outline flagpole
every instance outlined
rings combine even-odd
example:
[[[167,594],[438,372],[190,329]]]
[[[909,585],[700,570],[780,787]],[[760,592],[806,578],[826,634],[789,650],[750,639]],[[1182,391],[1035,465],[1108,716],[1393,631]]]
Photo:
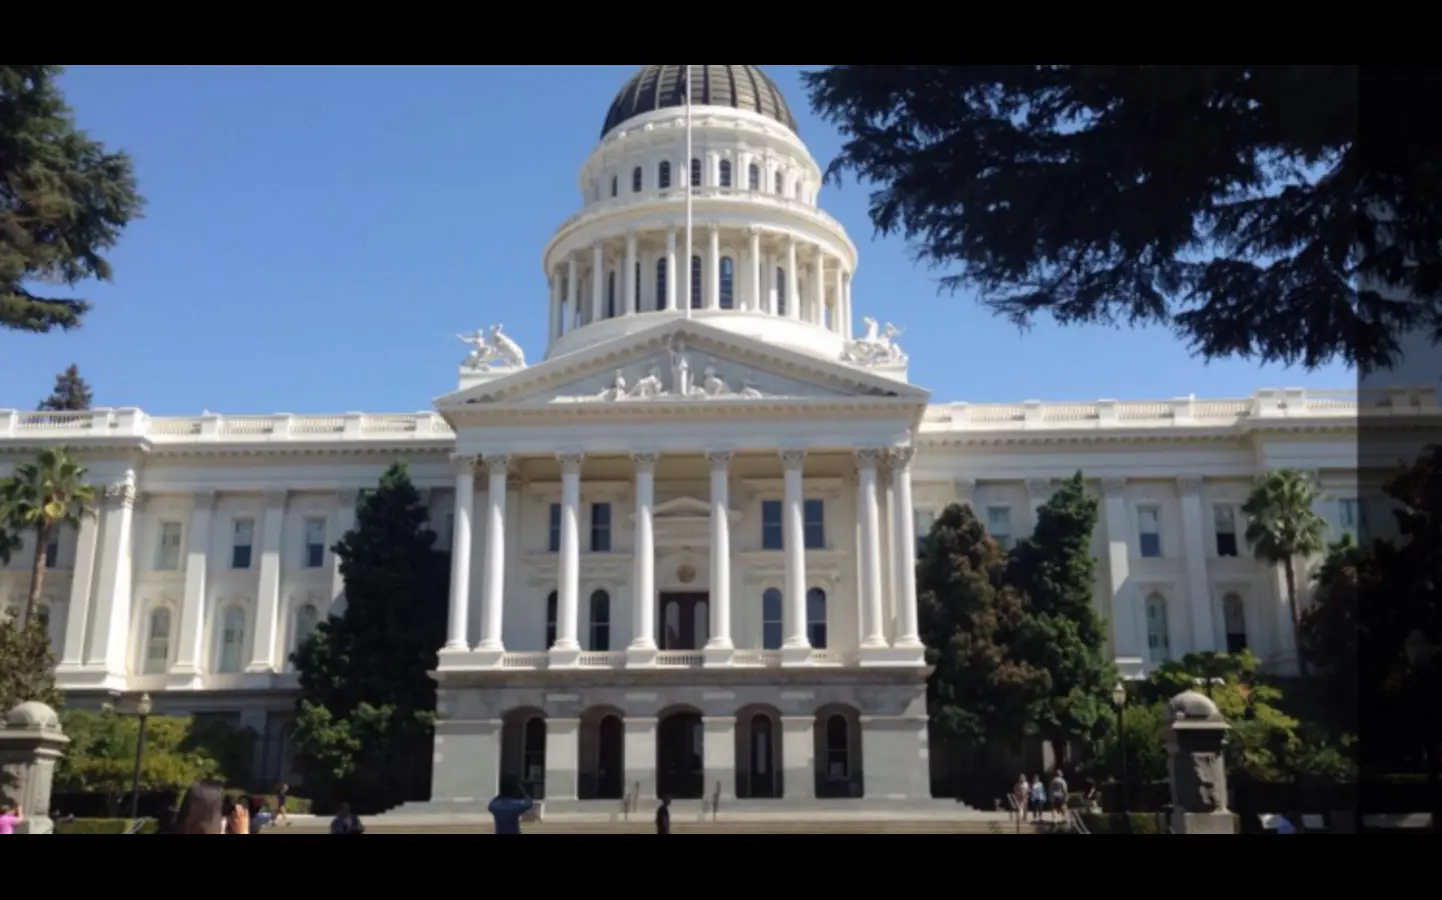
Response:
[[[684,317],[690,320],[693,301],[693,224],[692,220],[693,206],[692,155],[693,151],[692,136],[691,94],[691,65],[685,65],[683,75],[683,87],[685,99],[685,153],[684,174],[685,184],[684,269]]]

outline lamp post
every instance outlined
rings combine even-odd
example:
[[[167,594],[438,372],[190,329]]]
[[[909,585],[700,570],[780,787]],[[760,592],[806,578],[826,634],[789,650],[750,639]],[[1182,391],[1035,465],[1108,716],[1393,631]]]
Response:
[[[1117,723],[1120,765],[1120,802],[1122,807],[1120,811],[1124,814],[1129,813],[1129,799],[1127,765],[1127,748],[1124,724],[1124,712],[1127,700],[1127,693],[1125,683],[1119,680],[1111,691],[1111,699],[1117,714]]]
[[[1424,746],[1427,769],[1427,781],[1432,830],[1437,831],[1442,824],[1442,810],[1439,801],[1439,763],[1437,749],[1439,743],[1437,705],[1429,691],[1422,704],[1426,711],[1426,736]],[[1432,645],[1425,634],[1419,629],[1412,629],[1404,643],[1404,651],[1410,667],[1424,676],[1424,683],[1430,686],[1434,681],[1434,666],[1432,661],[1441,648]]]
[[[134,821],[139,818],[138,814],[139,802],[139,787],[146,739],[147,721],[152,709],[152,702],[148,693],[143,693],[136,704],[136,713],[138,720],[138,741],[132,781],[132,789],[130,818]]]

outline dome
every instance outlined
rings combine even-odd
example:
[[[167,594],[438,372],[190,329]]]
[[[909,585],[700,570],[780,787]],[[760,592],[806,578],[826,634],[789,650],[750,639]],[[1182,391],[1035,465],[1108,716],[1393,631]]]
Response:
[[[699,105],[726,106],[764,115],[797,132],[796,122],[780,91],[773,81],[755,65],[702,65],[691,67],[692,103]],[[685,100],[681,87],[685,65],[648,65],[641,68],[618,92],[608,111],[601,136],[634,117],[659,109],[684,106]]]

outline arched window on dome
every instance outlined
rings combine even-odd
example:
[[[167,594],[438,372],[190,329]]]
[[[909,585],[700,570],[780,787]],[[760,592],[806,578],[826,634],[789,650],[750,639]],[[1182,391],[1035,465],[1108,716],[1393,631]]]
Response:
[[[702,291],[702,258],[698,255],[693,255],[691,262],[691,300],[690,305],[692,309],[701,309],[703,304]]]
[[[635,263],[633,275],[634,295],[632,302],[634,311],[639,314],[642,310],[642,284],[641,280],[642,270],[642,265],[639,260]]]
[[[690,163],[690,182],[692,187],[700,187],[702,184],[702,161],[698,158],[693,158]]]
[[[607,283],[607,301],[606,305],[605,318],[613,318],[617,315],[616,300],[616,272],[613,268],[608,274]]]
[[[734,308],[734,262],[730,256],[720,258],[720,308],[729,310]]]
[[[721,187],[728,188],[732,187],[732,165],[730,161],[722,159],[719,164],[719,183]]]
[[[643,169],[638,166],[633,168],[631,182],[632,180],[632,189],[633,193],[637,193],[642,190],[643,182]]]
[[[784,194],[784,184],[783,173],[779,170],[774,173],[774,187],[773,189],[775,194],[780,195]]]
[[[748,189],[754,191],[760,190],[760,168],[756,163],[751,163],[748,168]]]
[[[611,179],[610,190],[610,196],[613,198],[617,197],[618,193],[618,176],[613,175]]]
[[[778,267],[775,272],[776,294],[776,315],[781,316],[786,315],[786,305],[787,301],[786,292],[786,277],[784,268]]]
[[[660,161],[658,168],[658,189],[664,190],[671,188],[671,165],[669,161]]]
[[[657,260],[655,279],[655,302],[656,310],[660,311],[665,309],[667,290],[667,259],[663,257]]]

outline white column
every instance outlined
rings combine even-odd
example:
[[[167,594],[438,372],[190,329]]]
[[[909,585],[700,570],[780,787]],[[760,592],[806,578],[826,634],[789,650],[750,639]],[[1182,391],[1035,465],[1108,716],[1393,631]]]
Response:
[[[677,310],[677,298],[678,294],[677,281],[677,239],[675,231],[668,231],[666,235],[666,285],[665,308],[669,311]]]
[[[1054,485],[1050,479],[1036,478],[1026,480],[1025,485],[1028,499],[1029,533],[1033,533],[1039,523],[1039,509],[1049,501],[1054,490]]]
[[[580,320],[578,313],[579,292],[578,281],[578,267],[575,255],[571,254],[567,259],[566,294],[566,315],[561,327],[563,333],[574,327]]]
[[[475,457],[458,456],[454,458],[455,470],[455,495],[452,532],[452,564],[446,650],[463,652],[469,649],[467,637],[470,587],[472,536],[472,521],[475,498],[474,469]]]
[[[797,268],[798,264],[797,257],[798,251],[797,244],[794,238],[789,238],[787,245],[787,257],[785,278],[786,290],[787,317],[794,320],[799,320],[801,306],[798,286],[799,282]]]
[[[765,258],[764,285],[763,289],[765,300],[764,310],[769,314],[778,315],[779,304],[778,287],[776,278],[777,260],[775,254],[767,254]]]
[[[342,540],[355,526],[357,505],[359,501],[359,491],[352,489],[343,489],[336,493],[337,510],[335,521],[335,534],[331,542]],[[330,577],[330,605],[325,614],[341,614],[344,610],[344,582],[340,566],[341,559],[332,552],[329,555]]]
[[[657,648],[655,638],[655,557],[653,517],[654,499],[654,471],[659,455],[655,453],[634,453],[632,457],[635,467],[635,513],[634,517],[635,543],[633,554],[633,637],[627,651],[627,666],[653,666]]]
[[[825,300],[825,254],[819,246],[815,248],[814,270],[812,289],[812,305],[809,318],[812,324],[822,325],[825,320],[824,312]]]
[[[85,639],[94,585],[100,520],[98,514],[82,516],[78,533],[75,559],[71,580],[65,634],[60,667],[74,667],[82,665],[85,659]]]
[[[128,671],[132,586],[133,579],[131,554],[133,511],[137,495],[134,474],[129,472],[121,482],[107,486],[104,492],[104,523],[97,599],[85,663],[101,666],[113,673],[123,674]]]
[[[882,624],[882,597],[881,551],[877,486],[877,466],[885,451],[870,449],[856,451],[858,478],[858,493],[857,502],[860,525],[861,544],[859,553],[862,571],[861,596],[861,649],[886,648]]]
[[[510,457],[505,455],[489,455],[483,458],[487,471],[487,513],[481,632],[477,650],[504,652],[503,631],[506,543],[506,515],[508,488],[507,480],[510,468]]]
[[[720,309],[720,260],[719,227],[712,223],[708,228],[708,246],[705,297],[705,305],[707,309]],[[734,273],[733,275],[733,303],[734,301]]]
[[[1135,591],[1129,583],[1129,528],[1124,479],[1105,479],[1103,483],[1104,497],[1104,516],[1107,542],[1109,583],[1115,660],[1124,677],[1139,675],[1146,656],[1145,637]]]
[[[590,322],[601,322],[604,317],[605,277],[604,266],[604,248],[600,240],[593,243],[592,250],[591,278],[592,280],[591,313]]]
[[[894,518],[896,504],[891,474],[886,467],[887,457],[884,452],[877,470],[877,489],[880,555],[880,567],[882,608],[881,629],[889,645],[896,633],[896,556]]]
[[[784,475],[783,500],[783,540],[785,556],[785,584],[783,618],[784,637],[782,651],[783,664],[802,664],[809,662],[811,649],[806,628],[806,601],[807,581],[804,536],[804,496],[803,473],[805,450],[781,450]]]
[[[728,467],[732,454],[726,451],[708,453],[707,458],[710,468],[711,530],[710,607],[711,622],[710,629],[711,635],[705,647],[707,665],[730,665],[734,654],[731,632],[731,587],[730,582],[731,564],[729,534],[729,514]]]
[[[896,635],[894,647],[924,651],[919,635],[918,604],[916,582],[916,539],[911,470],[915,454],[914,447],[893,448],[891,455],[891,466],[894,502],[893,515],[895,533]]]
[[[842,315],[842,336],[849,340],[853,335],[853,318],[851,288],[853,278],[850,273],[844,273],[844,299]]]
[[[579,660],[578,623],[579,567],[579,537],[580,479],[583,456],[578,453],[558,454],[562,477],[561,518],[557,630],[556,639],[551,649],[551,666],[575,665]]]
[[[281,618],[280,602],[281,556],[287,491],[279,490],[266,493],[262,530],[260,563],[256,610],[256,625],[251,658],[246,672],[267,672],[277,670],[276,657]]]
[[[624,300],[620,311],[622,315],[629,315],[637,311],[637,293],[638,237],[634,231],[628,231],[626,235],[624,271],[622,280]]]
[[[834,288],[833,321],[831,330],[837,333],[844,333],[842,325],[844,300],[846,289],[846,277],[838,259],[837,266],[834,277]]]
[[[180,620],[180,631],[176,657],[170,672],[179,675],[198,675],[203,657],[204,625],[208,579],[208,555],[211,538],[211,526],[216,495],[215,491],[197,491],[192,496],[192,504],[187,537],[187,552],[185,561],[184,590]]]
[[[1181,502],[1184,559],[1187,581],[1187,595],[1190,612],[1191,645],[1190,652],[1199,653],[1217,650],[1211,594],[1207,571],[1207,557],[1206,522],[1201,494],[1202,480],[1196,477],[1183,477],[1178,480]]]
[[[761,231],[759,227],[750,227],[748,231],[749,243],[748,266],[748,281],[750,288],[750,309],[763,312],[766,308],[765,296],[762,291],[762,283],[761,272],[762,268],[761,245],[760,241]]]
[[[561,317],[560,312],[562,298],[561,275],[558,269],[551,272],[548,332],[548,339],[554,341],[560,334],[559,330]]]

